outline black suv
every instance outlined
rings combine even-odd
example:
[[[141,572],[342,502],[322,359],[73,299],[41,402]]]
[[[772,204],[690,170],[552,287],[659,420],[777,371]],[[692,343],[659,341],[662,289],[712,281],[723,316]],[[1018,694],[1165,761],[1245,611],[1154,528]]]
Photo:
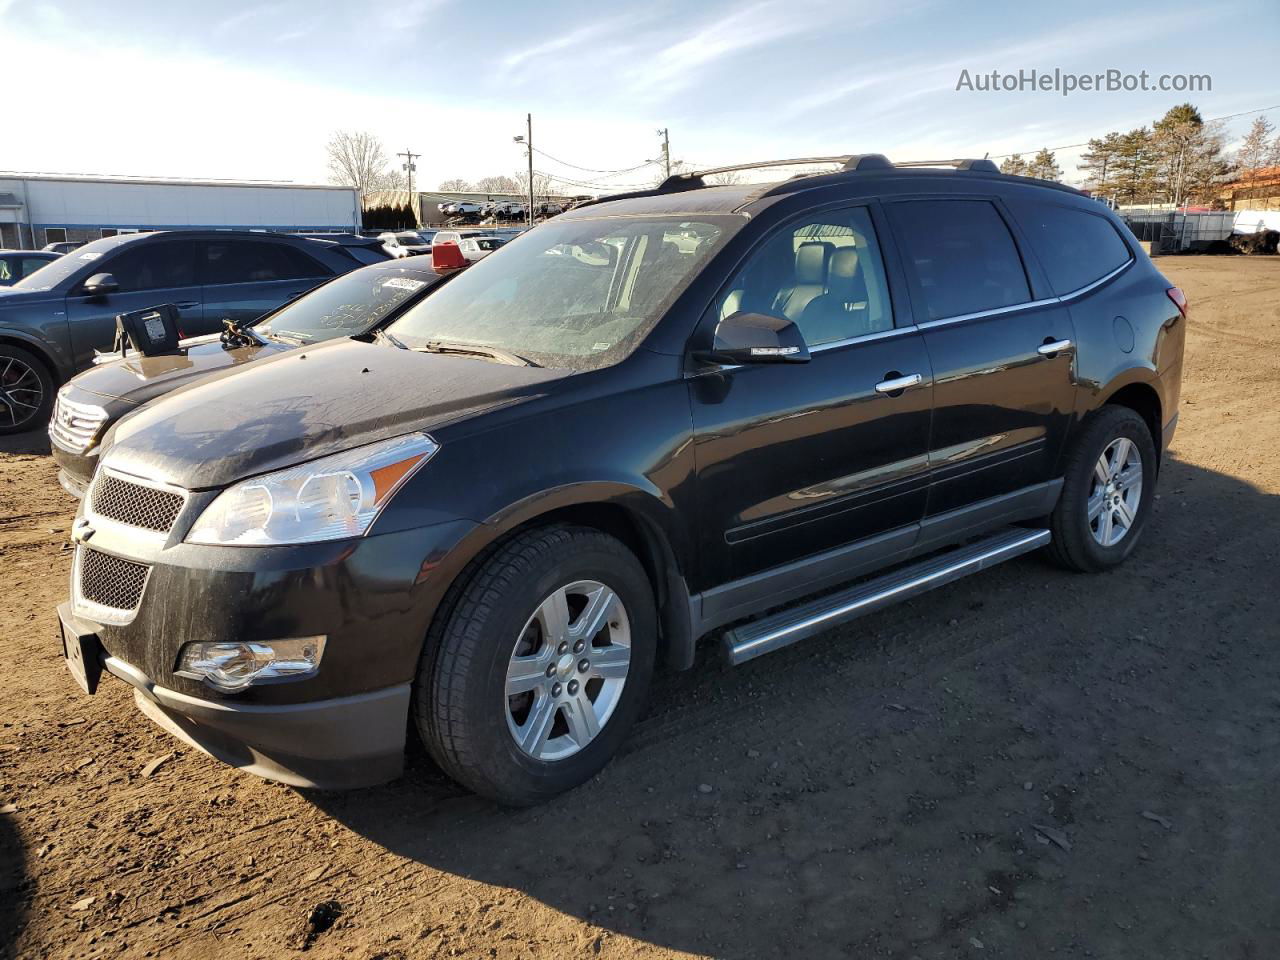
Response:
[[[223,231],[171,231],[114,236],[87,243],[10,286],[0,288],[0,435],[40,427],[48,420],[57,385],[91,364],[95,351],[112,348],[116,315],[168,302],[179,307],[182,334],[191,336],[220,331],[224,317],[247,322],[323,281],[371,262],[352,255],[341,243],[276,234]]]
[[[706,186],[700,175],[675,176],[656,189],[581,206],[523,235],[419,301],[375,339],[334,341],[198,381],[118,423],[76,523],[71,599],[59,608],[68,667],[90,692],[103,669],[135,687],[139,707],[176,735],[232,764],[294,785],[371,784],[399,774],[410,719],[433,757],[462,784],[507,803],[535,802],[581,782],[608,761],[640,711],[655,663],[691,667],[696,640],[717,630],[727,659],[737,664],[869,611],[1039,547],[1075,571],[1105,571],[1130,555],[1148,518],[1161,456],[1176,424],[1186,305],[1108,209],[1060,185],[1002,175],[987,161],[957,161],[952,169],[893,165],[877,155],[842,158],[844,170],[764,185]]]

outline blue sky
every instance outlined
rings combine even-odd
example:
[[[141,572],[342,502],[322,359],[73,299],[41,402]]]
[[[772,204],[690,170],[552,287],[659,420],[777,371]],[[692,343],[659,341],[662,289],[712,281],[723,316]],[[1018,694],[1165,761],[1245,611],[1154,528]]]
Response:
[[[324,143],[335,129],[365,129],[383,138],[389,153],[409,147],[420,153],[418,181],[431,187],[447,177],[510,173],[524,162],[512,139],[533,112],[535,144],[555,158],[595,170],[632,167],[658,155],[657,127],[670,128],[673,158],[703,165],[786,156],[880,151],[898,159],[993,155],[1063,145],[1148,122],[1187,98],[1208,118],[1280,104],[1275,68],[1280,9],[1275,0],[1241,0],[1218,5],[1175,1],[1155,5],[987,3],[899,0],[893,4],[802,0],[725,3],[476,2],[472,0],[383,0],[378,4],[313,0],[213,4],[0,0],[0,65],[26,93],[10,100],[0,138],[0,169],[324,181]],[[1032,69],[1091,73],[1109,69],[1211,75],[1211,93],[982,93],[955,90],[959,74]],[[618,186],[650,178],[650,170],[604,178],[541,157],[536,166],[561,177]],[[1070,181],[1079,150],[1058,152]],[[1229,123],[1229,139],[1238,141],[1252,117]],[[1280,108],[1267,115],[1280,127]]]

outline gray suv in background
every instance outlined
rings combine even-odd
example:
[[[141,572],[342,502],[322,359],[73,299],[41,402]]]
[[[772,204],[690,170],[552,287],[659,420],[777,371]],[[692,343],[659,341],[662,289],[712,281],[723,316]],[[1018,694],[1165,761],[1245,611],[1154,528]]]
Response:
[[[339,243],[277,234],[223,231],[172,231],[110,237],[88,243],[8,287],[0,288],[0,435],[41,427],[48,419],[57,386],[92,363],[95,351],[109,350],[113,345],[116,315],[164,303],[176,304],[184,337],[220,331],[224,318],[247,322],[314,287],[317,283],[364,265]]]

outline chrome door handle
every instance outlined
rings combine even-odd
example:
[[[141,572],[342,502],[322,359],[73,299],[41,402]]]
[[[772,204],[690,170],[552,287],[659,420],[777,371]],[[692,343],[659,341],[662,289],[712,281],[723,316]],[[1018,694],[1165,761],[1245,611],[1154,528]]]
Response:
[[[1071,349],[1073,345],[1071,339],[1064,339],[1045,343],[1037,348],[1038,355],[1049,357]]]
[[[877,393],[884,394],[896,393],[923,384],[924,378],[919,373],[885,380],[876,384],[875,389]]]

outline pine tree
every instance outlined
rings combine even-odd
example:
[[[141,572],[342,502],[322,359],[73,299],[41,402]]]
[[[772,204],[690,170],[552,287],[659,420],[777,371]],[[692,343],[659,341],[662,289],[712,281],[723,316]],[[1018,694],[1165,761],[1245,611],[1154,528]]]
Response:
[[[1191,103],[1183,103],[1172,108],[1159,120],[1153,124],[1152,142],[1155,165],[1155,192],[1166,202],[1177,205],[1189,202],[1212,202],[1231,168],[1223,154],[1223,134],[1220,124],[1205,122],[1197,109]]]
[[[1082,156],[1078,169],[1085,171],[1088,175],[1086,183],[1094,193],[1105,196],[1112,192],[1111,187],[1115,179],[1122,135],[1116,132],[1109,132],[1102,139],[1095,138],[1089,140],[1087,150]]]
[[[1027,175],[1033,177],[1046,180],[1059,180],[1062,175],[1062,169],[1057,165],[1055,154],[1046,148],[1042,148],[1028,164]]]
[[[1001,173],[1012,175],[1024,176],[1028,175],[1028,163],[1018,154],[1014,154],[1002,161],[1000,168]]]
[[[1114,179],[1114,193],[1119,203],[1124,204],[1150,203],[1152,199],[1155,177],[1155,150],[1151,131],[1145,126],[1119,136],[1116,155],[1116,169]]]

